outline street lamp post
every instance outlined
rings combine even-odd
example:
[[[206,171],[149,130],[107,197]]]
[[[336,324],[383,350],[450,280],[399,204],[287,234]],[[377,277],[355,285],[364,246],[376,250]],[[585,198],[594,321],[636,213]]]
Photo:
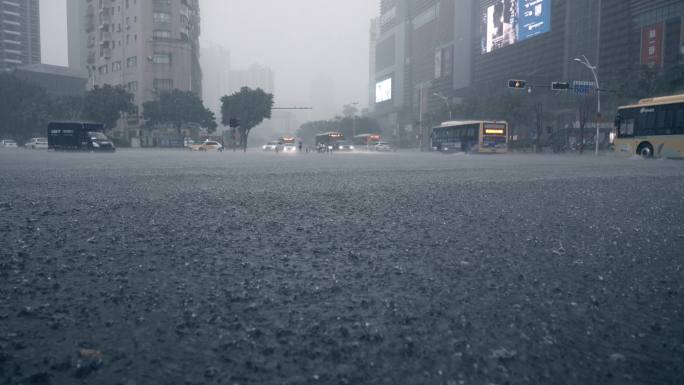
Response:
[[[596,145],[595,154],[598,155],[599,153],[599,141],[600,131],[601,109],[601,90],[597,71],[597,67],[591,64],[586,56],[582,54],[582,58],[576,58],[573,60],[577,62],[588,68],[592,73],[595,81],[597,92],[598,105],[597,110],[596,131],[596,135],[595,139]]]
[[[433,95],[438,97],[444,101],[448,109],[449,115],[449,119],[450,121],[453,120],[452,114],[452,110],[451,105],[449,101],[449,98],[445,96],[442,93],[438,92],[437,92],[433,94]]]

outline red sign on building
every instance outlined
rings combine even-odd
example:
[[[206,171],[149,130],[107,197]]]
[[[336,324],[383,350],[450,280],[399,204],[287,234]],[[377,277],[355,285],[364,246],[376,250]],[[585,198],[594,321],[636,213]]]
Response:
[[[663,63],[663,48],[664,28],[663,23],[660,23],[642,28],[642,47],[641,64],[651,66],[662,67]]]

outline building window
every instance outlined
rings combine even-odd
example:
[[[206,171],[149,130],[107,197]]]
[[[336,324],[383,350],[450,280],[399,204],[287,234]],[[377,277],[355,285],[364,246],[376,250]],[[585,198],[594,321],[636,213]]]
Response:
[[[171,21],[171,14],[166,12],[154,12],[153,15],[153,21],[156,23],[170,23]]]
[[[112,63],[112,72],[120,71],[122,66],[121,65],[121,61],[117,61]]]
[[[104,75],[108,73],[109,72],[109,68],[108,65],[102,65],[104,66],[100,66],[98,69],[100,75]]]
[[[127,68],[136,67],[137,65],[137,57],[135,56],[133,57],[129,57],[127,60]]]
[[[163,53],[157,53],[152,56],[152,62],[155,64],[170,64],[171,62],[171,54]]]
[[[153,33],[153,39],[156,40],[166,40],[171,39],[172,34],[171,31],[167,30],[155,30]]]
[[[171,5],[171,1],[169,0],[154,0],[154,4],[153,2],[154,8],[156,10],[167,10]]]
[[[437,79],[448,76],[452,75],[453,59],[453,46],[448,46],[448,47],[436,49],[435,54],[435,79]]]
[[[138,82],[136,81],[131,81],[133,82],[128,82],[125,87],[128,92],[134,93],[138,91]]]
[[[172,90],[173,88],[173,80],[171,79],[154,79],[153,84],[154,89],[160,91],[165,91]]]

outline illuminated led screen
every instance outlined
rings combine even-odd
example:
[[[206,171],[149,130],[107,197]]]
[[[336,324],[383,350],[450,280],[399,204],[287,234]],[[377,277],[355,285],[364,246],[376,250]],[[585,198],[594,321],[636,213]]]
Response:
[[[376,98],[375,102],[380,103],[392,100],[392,78],[388,78],[376,83],[376,93],[375,91]]]
[[[482,28],[483,33],[482,42],[482,53],[488,53],[500,48],[515,44],[551,30],[551,0],[496,0],[495,4],[487,7],[483,15]]]

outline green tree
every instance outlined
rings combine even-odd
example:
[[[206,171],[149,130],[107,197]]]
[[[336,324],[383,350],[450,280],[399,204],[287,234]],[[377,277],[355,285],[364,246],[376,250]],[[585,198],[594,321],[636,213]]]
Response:
[[[52,117],[54,119],[76,121],[83,119],[84,104],[85,100],[83,96],[77,95],[65,95],[54,99]]]
[[[134,95],[127,91],[121,86],[104,85],[103,87],[96,86],[91,90],[87,92],[84,98],[83,109],[83,118],[105,124],[106,128],[111,130],[124,113],[131,113],[135,111],[135,106],[133,103]]]
[[[0,74],[0,117],[0,134],[19,140],[24,140],[36,135],[45,135],[47,124],[51,117],[52,101],[46,90],[30,82],[21,79],[12,74]]]
[[[143,117],[146,121],[147,127],[154,127],[158,125],[170,125],[174,127],[180,136],[182,127],[192,122],[212,132],[216,130],[217,126],[214,113],[208,109],[204,107],[202,100],[193,92],[174,89],[175,90],[159,92],[156,96],[156,100],[143,103]]]
[[[227,127],[232,119],[238,119],[241,125],[237,128],[240,135],[240,146],[246,153],[248,137],[252,129],[262,123],[264,119],[270,119],[274,100],[273,94],[267,93],[258,87],[256,90],[244,87],[239,91],[229,96],[227,95],[221,98],[222,106],[222,124]]]

